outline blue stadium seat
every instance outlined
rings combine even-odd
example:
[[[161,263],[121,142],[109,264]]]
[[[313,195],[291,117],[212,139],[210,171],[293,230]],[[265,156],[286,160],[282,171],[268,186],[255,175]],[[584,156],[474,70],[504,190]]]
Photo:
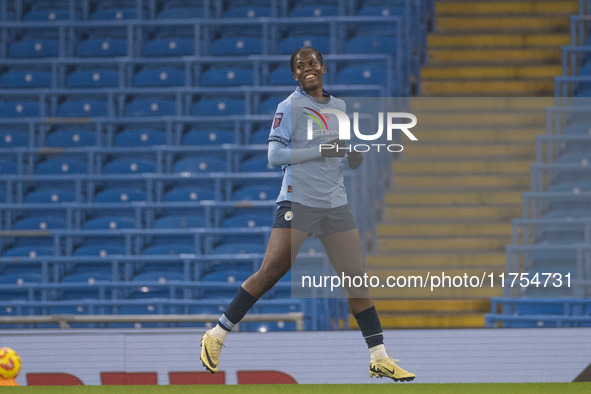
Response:
[[[152,282],[165,283],[169,281],[182,281],[185,279],[183,274],[179,272],[161,271],[156,271],[154,272],[145,272],[135,275],[132,279],[133,282]]]
[[[93,146],[97,145],[97,137],[94,131],[80,129],[72,129],[68,130],[58,130],[48,135],[45,142],[45,146],[50,147],[72,147]]]
[[[216,246],[212,251],[213,254],[264,254],[266,249],[265,245],[258,243],[248,243],[237,242],[233,243],[227,243]]]
[[[53,247],[48,246],[30,245],[25,246],[18,246],[5,250],[3,256],[6,257],[24,257],[35,258],[39,256],[53,256],[55,252],[54,251]]]
[[[331,5],[296,5],[289,13],[290,17],[323,17],[334,16],[338,15],[338,7]]]
[[[124,111],[124,116],[134,117],[155,116],[172,116],[176,114],[176,104],[174,100],[166,99],[135,99],[126,105]]]
[[[294,79],[293,74],[290,67],[279,67],[271,72],[269,78],[269,85],[295,85],[296,83]]]
[[[195,42],[192,38],[175,37],[173,38],[156,38],[144,43],[142,52],[144,56],[149,57],[174,56],[191,56],[195,55]]]
[[[76,199],[76,194],[71,191],[52,188],[53,189],[43,189],[37,190],[27,194],[24,199],[24,203],[55,203],[74,202]]]
[[[190,157],[181,159],[174,163],[173,168],[173,173],[198,173],[221,172],[225,172],[227,169],[227,165],[225,161],[220,159],[212,158],[207,158]]]
[[[262,321],[260,322],[250,322],[243,324],[242,329],[246,331],[268,332],[269,331],[296,331],[296,322],[278,321]],[[262,304],[257,307],[258,313],[267,314],[280,314],[298,312],[302,309],[300,304],[296,302],[288,305],[270,305]]]
[[[225,11],[223,15],[224,18],[250,18],[271,17],[271,9],[267,6],[256,5],[248,6],[250,5],[237,6],[231,5],[230,8]]]
[[[296,50],[301,47],[313,47],[322,53],[327,54],[331,52],[330,43],[330,38],[325,36],[313,36],[308,35],[304,36],[291,36],[284,39],[279,43],[279,54],[290,55]]]
[[[192,108],[192,114],[196,116],[214,116],[237,115],[245,113],[245,104],[243,100],[235,99],[202,99],[194,104]]]
[[[90,230],[110,230],[131,228],[135,228],[135,222],[133,217],[127,216],[106,216],[102,217],[98,217],[90,219],[85,221],[83,228]]]
[[[113,244],[105,242],[101,242],[100,244],[90,244],[81,246],[76,249],[73,254],[75,256],[91,256],[106,257],[112,255],[121,255],[125,254],[125,250],[123,246],[117,244]],[[80,268],[87,270],[87,265],[80,265]],[[110,264],[105,270],[111,271]],[[99,268],[92,266],[94,272]]]
[[[115,137],[115,146],[125,147],[161,145],[166,144],[166,133],[161,130],[139,129],[132,129],[130,130],[125,130],[119,133]]]
[[[591,135],[591,123],[583,122],[579,122],[581,123],[574,123],[567,126],[564,130],[564,134],[567,135]]]
[[[5,284],[12,285],[23,285],[33,283],[40,283],[41,279],[40,275],[36,274],[22,274],[14,273],[12,274],[0,275],[0,300],[5,301],[19,301],[21,300],[26,301],[28,298],[28,293],[26,289],[18,290],[3,290],[1,285]]]
[[[536,243],[545,244],[571,244],[580,243],[584,242],[584,235],[582,231],[578,230],[569,230],[564,228],[560,226],[545,226],[540,229],[540,235],[536,239]]]
[[[127,56],[127,40],[120,38],[90,38],[85,40],[81,41],[76,44],[76,56],[81,57],[118,57]]]
[[[320,240],[316,238],[308,238],[304,243],[300,249],[300,252],[307,253],[324,253],[324,249]]]
[[[270,165],[266,156],[261,156],[257,157],[254,157],[243,162],[241,166],[241,172],[274,172],[279,170],[279,167],[272,166]]]
[[[75,159],[58,158],[54,159],[49,159],[36,165],[35,168],[35,174],[83,174],[87,173],[87,163],[83,161]]]
[[[61,281],[63,283],[75,283],[77,282],[82,283],[86,283],[90,285],[95,284],[99,282],[111,282],[111,276],[107,274],[102,273],[90,272],[79,272],[68,275],[64,276]]]
[[[51,72],[47,71],[8,71],[0,76],[0,87],[7,89],[30,88],[47,88],[51,87]]]
[[[189,145],[208,146],[226,144],[230,144],[234,143],[234,132],[230,130],[192,130],[184,135],[182,141],[182,145]]]
[[[212,42],[210,46],[210,55],[217,56],[253,55],[260,54],[262,53],[262,39],[253,37],[223,37]]]
[[[23,131],[9,130],[0,130],[0,148],[5,148],[26,147],[29,145],[28,138],[28,133]]]
[[[213,190],[207,188],[199,187],[179,187],[171,190],[166,193],[163,197],[163,202],[188,202],[192,201],[213,200],[215,199],[215,194]]]
[[[95,195],[94,202],[100,203],[102,202],[106,203],[117,202],[125,202],[123,203],[138,201],[146,201],[147,197],[145,192],[141,190],[130,188],[108,188],[100,192]]]
[[[405,10],[404,5],[394,5],[390,6],[386,5],[380,6],[368,5],[370,6],[364,6],[359,10],[358,15],[361,16],[381,16],[385,17],[396,16],[404,16]]]
[[[397,41],[395,37],[372,36],[358,36],[348,40],[346,51],[347,53],[370,54],[395,54],[397,50]]]
[[[184,254],[195,254],[196,252],[195,248],[192,244],[184,243],[164,243],[153,245],[148,247],[143,250],[142,254],[147,255],[167,255],[165,256]]]
[[[24,16],[23,20],[31,22],[55,21],[68,20],[76,20],[80,19],[80,13],[76,9],[72,15],[68,9],[41,9],[37,10],[33,9]]]
[[[265,226],[272,227],[274,221],[271,215],[250,213],[248,214],[239,214],[228,218],[223,221],[222,227],[226,228],[239,227],[245,227],[250,228],[257,227],[261,227]]]
[[[106,101],[93,99],[85,100],[69,99],[59,105],[57,113],[58,117],[103,117],[108,115],[108,107]]]
[[[119,86],[119,72],[115,70],[105,70],[98,69],[94,70],[81,70],[75,71],[68,75],[66,85],[69,88],[91,88],[114,87]]]
[[[264,185],[254,185],[241,188],[237,190],[233,193],[232,200],[236,201],[253,200],[274,200],[277,196],[279,192],[276,186]]]
[[[185,86],[185,71],[181,69],[169,68],[151,68],[147,69],[144,69],[135,74],[134,79],[134,86],[139,87],[160,87],[181,86]]]
[[[46,105],[42,106],[36,101],[8,101],[6,102],[0,102],[0,118],[12,118],[33,117],[37,117],[47,114],[47,110]]]
[[[567,151],[559,156],[556,161],[557,164],[568,164],[585,166],[589,165],[589,161],[591,158],[591,154],[586,151],[588,149],[589,145],[582,142],[578,142],[572,145],[567,144],[565,148]]]
[[[157,229],[174,228],[196,228],[205,227],[205,218],[201,215],[197,215],[193,214],[191,215],[176,215],[164,216],[159,218],[155,220],[153,227]]]
[[[37,274],[29,273],[28,274],[12,273],[13,274],[0,275],[0,284],[16,284],[21,285],[29,283],[41,283],[41,276]]]
[[[229,269],[227,270],[222,270],[206,274],[202,277],[202,281],[218,281],[230,283],[240,283],[247,279],[251,274],[250,269]]]
[[[221,270],[204,275],[201,280],[205,282],[221,282],[233,285],[228,287],[222,287],[215,289],[208,288],[201,293],[201,298],[205,299],[226,298],[233,298],[237,291],[240,283],[247,279],[251,275],[251,271],[241,270]]]
[[[283,101],[284,97],[274,96],[266,99],[261,103],[259,111],[260,114],[274,114],[277,108],[278,104],[282,101]],[[267,136],[268,138],[268,133]]]
[[[160,11],[157,17],[159,19],[177,19],[198,18],[202,18],[206,16],[203,9],[203,6],[199,6],[193,7],[189,6],[183,7],[176,7],[174,8],[166,6],[162,11]]]
[[[251,139],[251,143],[254,144],[267,144],[270,131],[269,129],[262,129],[257,131],[252,135]]]
[[[253,84],[253,74],[252,69],[235,67],[233,68],[212,68],[203,73],[201,82],[202,86],[228,86],[251,85]]]
[[[108,8],[98,9],[90,15],[90,19],[95,21],[100,20],[120,20],[137,19],[138,15],[137,11],[135,7],[124,7],[122,4],[121,8]]]
[[[0,174],[6,175],[15,174],[17,173],[17,164],[12,160],[8,159],[0,158]]]
[[[47,39],[25,39],[20,41],[9,43],[9,57],[14,58],[31,58],[54,57],[59,57],[59,44],[57,40]]]
[[[66,223],[64,217],[60,216],[52,215],[41,215],[37,216],[31,216],[17,221],[14,225],[13,230],[41,230],[66,229]]]
[[[103,173],[108,174],[124,174],[147,173],[156,173],[156,163],[153,161],[145,159],[116,159],[112,161],[105,164],[103,168]]]
[[[14,12],[9,10],[5,12],[2,10],[0,10],[0,20],[5,21],[13,21],[17,18],[16,17]]]
[[[96,272],[76,272],[62,278],[62,283],[68,283],[73,284],[78,283],[82,285],[78,288],[67,288],[62,291],[62,299],[67,300],[81,300],[90,299],[95,300],[100,298],[100,292],[98,284],[107,284],[111,282],[111,275],[106,273]],[[106,297],[110,297],[110,290],[107,286],[104,296]]]
[[[337,83],[342,84],[376,84],[383,85],[387,79],[387,74],[385,69],[379,66],[368,64],[370,65],[364,65],[348,66],[338,72],[337,79]]]

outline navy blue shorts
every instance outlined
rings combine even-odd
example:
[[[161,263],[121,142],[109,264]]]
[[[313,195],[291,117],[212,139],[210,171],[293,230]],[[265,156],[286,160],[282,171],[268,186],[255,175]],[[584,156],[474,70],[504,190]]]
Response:
[[[316,238],[322,236],[346,231],[357,228],[349,204],[334,208],[319,208],[309,207],[296,203],[285,201],[278,204],[274,228],[292,228],[303,231]]]

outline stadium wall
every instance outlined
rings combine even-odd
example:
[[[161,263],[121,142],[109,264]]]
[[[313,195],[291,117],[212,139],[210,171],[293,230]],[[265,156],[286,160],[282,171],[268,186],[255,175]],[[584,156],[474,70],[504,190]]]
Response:
[[[369,357],[360,333],[355,331],[239,333],[229,335],[222,353],[220,371],[214,375],[204,371],[199,360],[199,331],[180,330],[88,330],[3,332],[0,338],[3,345],[17,350],[23,362],[23,369],[16,381],[21,385],[68,384],[98,385],[103,384],[215,384],[273,383],[371,383],[367,369]],[[591,328],[545,329],[465,330],[406,330],[385,332],[386,343],[393,356],[402,360],[400,364],[417,375],[416,383],[480,382],[572,382],[591,364]],[[388,383],[374,378],[373,382]]]

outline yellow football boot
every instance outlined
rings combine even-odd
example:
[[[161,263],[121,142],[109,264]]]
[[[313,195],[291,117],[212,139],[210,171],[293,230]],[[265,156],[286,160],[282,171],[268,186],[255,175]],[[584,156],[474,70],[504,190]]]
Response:
[[[397,365],[394,361],[398,361],[400,360],[395,360],[390,357],[386,357],[379,360],[374,361],[370,362],[369,367],[369,371],[370,377],[377,377],[381,378],[384,377],[391,378],[395,381],[411,381],[415,379],[415,374],[409,372]]]
[[[212,337],[209,333],[211,329],[203,334],[200,340],[201,347],[201,351],[200,358],[202,362],[204,367],[212,373],[212,374],[218,371],[219,361],[221,350],[224,342],[217,338]]]

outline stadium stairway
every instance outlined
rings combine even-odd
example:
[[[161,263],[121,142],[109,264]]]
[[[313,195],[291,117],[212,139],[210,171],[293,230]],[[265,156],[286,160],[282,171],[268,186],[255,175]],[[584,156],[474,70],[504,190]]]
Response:
[[[560,46],[568,43],[568,15],[577,11],[577,1],[470,1],[445,0],[436,2],[436,29],[428,38],[428,62],[422,71],[422,95],[411,106],[420,123],[415,129],[419,140],[415,145],[406,144],[402,159],[394,163],[393,191],[386,196],[385,219],[378,229],[377,252],[367,257],[369,273],[380,276],[421,275],[444,272],[449,275],[482,275],[482,271],[498,273],[505,270],[505,245],[511,243],[511,218],[521,217],[521,193],[530,187],[530,163],[535,160],[535,135],[545,133],[545,109],[553,95],[553,77],[561,73]],[[484,327],[484,314],[490,310],[490,297],[501,295],[501,286],[465,290],[451,288],[439,289],[436,295],[427,289],[374,289],[373,294],[385,328]],[[518,100],[514,97],[538,97]],[[472,97],[491,97],[476,100]]]
[[[436,4],[436,29],[428,38],[428,65],[421,70],[422,96],[489,96],[504,97],[552,96],[554,92],[553,77],[561,74],[561,45],[569,45],[569,15],[578,12],[578,2],[574,0],[560,1],[542,0],[492,1],[438,0]]]

